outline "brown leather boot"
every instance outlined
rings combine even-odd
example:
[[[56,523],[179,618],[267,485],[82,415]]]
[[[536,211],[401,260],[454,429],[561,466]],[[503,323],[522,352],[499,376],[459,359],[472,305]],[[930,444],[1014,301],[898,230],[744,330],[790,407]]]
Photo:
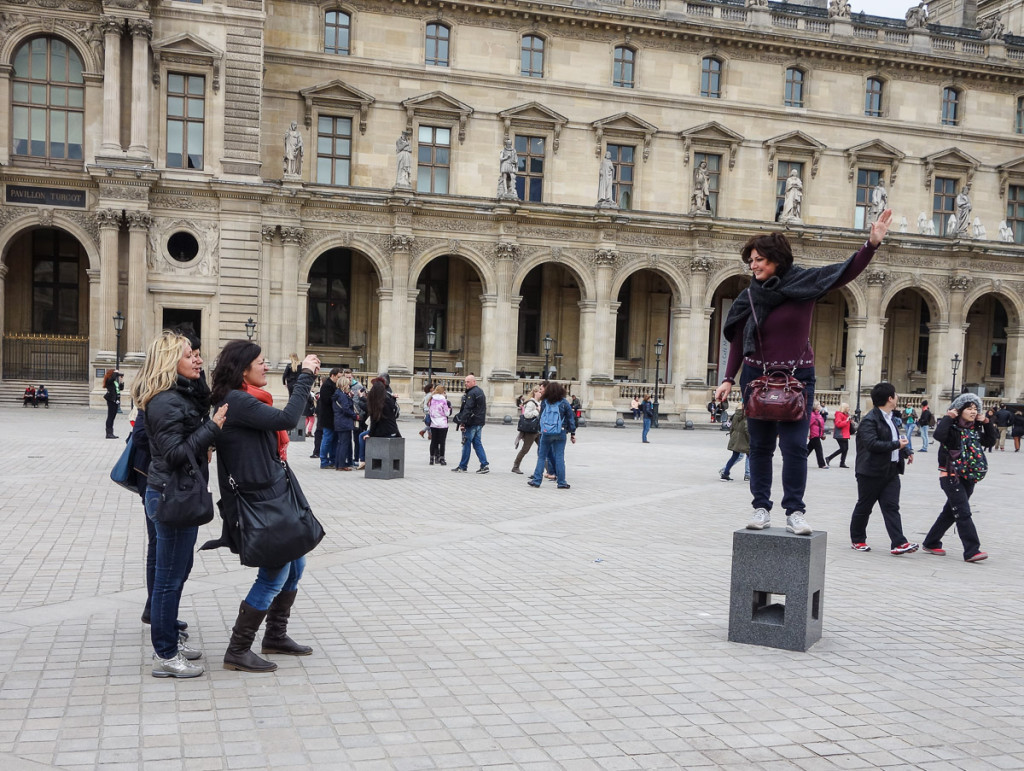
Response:
[[[240,606],[239,614],[236,620],[225,656],[223,665],[225,669],[256,673],[268,673],[274,671],[278,668],[276,663],[265,660],[251,650],[252,643],[259,628],[269,611],[257,610],[243,601]]]
[[[287,626],[290,615],[291,608],[297,596],[297,591],[279,593],[272,602],[267,613],[265,634],[262,641],[262,653],[275,653],[287,655],[302,656],[309,655],[313,652],[311,647],[298,644],[287,635]]]

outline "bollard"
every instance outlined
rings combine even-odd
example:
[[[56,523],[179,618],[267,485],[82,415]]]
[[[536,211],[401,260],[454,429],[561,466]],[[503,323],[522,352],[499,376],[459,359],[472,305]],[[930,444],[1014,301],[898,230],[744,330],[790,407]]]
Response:
[[[404,477],[404,467],[405,439],[401,437],[386,438],[382,437],[367,437],[365,444],[365,478],[372,479],[392,479]]]

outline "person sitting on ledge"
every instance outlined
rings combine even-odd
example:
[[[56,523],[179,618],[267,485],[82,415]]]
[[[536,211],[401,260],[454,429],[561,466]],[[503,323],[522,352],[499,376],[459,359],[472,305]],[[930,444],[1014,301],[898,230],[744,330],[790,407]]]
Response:
[[[40,384],[36,390],[35,395],[35,406],[42,404],[48,409],[48,391],[44,385]]]
[[[34,386],[29,385],[25,390],[23,400],[23,406],[30,406],[28,405],[36,406],[36,391]]]

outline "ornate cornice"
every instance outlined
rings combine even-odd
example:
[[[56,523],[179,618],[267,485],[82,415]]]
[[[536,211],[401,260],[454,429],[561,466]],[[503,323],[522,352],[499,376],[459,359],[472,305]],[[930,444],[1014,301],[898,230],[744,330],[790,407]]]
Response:
[[[389,235],[387,238],[387,249],[393,253],[400,251],[407,252],[411,251],[415,242],[415,237],[410,235]]]
[[[139,231],[146,231],[151,227],[153,220],[152,215],[146,211],[127,211],[125,216],[130,230]]]
[[[300,227],[281,226],[281,234],[282,242],[287,245],[297,245],[303,242],[304,229]]]
[[[94,219],[97,226],[102,229],[119,229],[123,220],[123,216],[121,210],[109,209],[101,209],[94,212]]]

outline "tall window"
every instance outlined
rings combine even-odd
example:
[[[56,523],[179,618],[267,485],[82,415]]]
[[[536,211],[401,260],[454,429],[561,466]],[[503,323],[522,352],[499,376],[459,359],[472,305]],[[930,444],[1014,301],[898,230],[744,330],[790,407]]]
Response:
[[[635,147],[619,145],[608,144],[606,149],[610,153],[615,172],[613,187],[613,196],[619,208],[626,210],[632,209],[634,174]]]
[[[632,276],[628,276],[619,291],[617,299],[619,306],[616,312],[615,349],[615,358],[626,359],[630,358],[629,343],[629,325],[631,306],[631,293]]]
[[[417,192],[447,194],[449,189],[450,155],[450,144],[451,132],[448,128],[420,126],[418,136]]]
[[[325,15],[324,38],[324,49],[325,53],[344,55],[350,55],[350,43],[351,21],[350,16],[342,11],[328,11]]]
[[[865,115],[872,117],[881,117],[883,104],[883,80],[876,78],[869,78],[866,83],[865,96]]]
[[[426,28],[425,51],[425,64],[430,65],[441,66],[445,67],[449,66],[449,54],[450,28],[440,23],[429,23]]]
[[[38,334],[54,334],[77,335],[79,331],[79,262],[80,248],[78,242],[71,236],[55,229],[41,229],[32,232],[32,251],[33,267],[32,332]]]
[[[803,180],[803,172],[804,164],[801,162],[779,161],[776,166],[776,208],[774,218],[777,222],[781,216],[783,210],[785,199],[786,182],[792,170],[796,170],[799,177]]]
[[[11,104],[13,155],[55,160],[83,160],[84,86],[82,61],[77,52],[62,41],[54,38],[39,37],[26,42],[15,52],[12,79],[12,100]]]
[[[989,376],[998,378],[1005,377],[1007,339],[1006,328],[1009,322],[1006,310],[1001,301],[992,298],[993,311],[992,316],[992,340],[989,359],[990,361]]]
[[[519,355],[539,355],[541,351],[540,343],[541,337],[540,332],[541,300],[543,268],[538,266],[527,275],[523,282],[519,293],[522,298],[519,307],[518,351]]]
[[[784,101],[784,105],[790,107],[804,107],[804,85],[805,75],[804,71],[796,67],[791,67],[786,70],[786,75]]]
[[[1015,132],[1019,134],[1024,134],[1024,96],[1017,98],[1014,128],[1015,126]]]
[[[443,256],[433,260],[424,267],[417,281],[418,292],[415,313],[414,348],[427,349],[427,332],[432,325],[436,331],[435,350],[446,349],[446,314],[448,303],[449,271],[449,257]]]
[[[323,184],[345,186],[350,185],[351,162],[352,118],[320,116],[318,120],[317,162],[316,183]]]
[[[855,228],[860,229],[865,228],[868,208],[870,207],[872,192],[882,178],[882,171],[867,169],[859,169],[857,173],[857,183],[855,217]]]
[[[167,80],[167,143],[166,166],[170,168],[194,169],[201,170],[204,164],[205,76],[169,73]]]
[[[544,58],[544,50],[545,42],[543,38],[535,35],[523,35],[521,42],[521,75],[526,77],[543,78]]]
[[[1024,185],[1010,185],[1008,192],[1006,223],[1013,232],[1014,238],[1014,242],[1019,244],[1024,243]]]
[[[717,154],[711,154],[696,152],[694,155],[694,169],[699,168],[701,162],[707,162],[708,180],[708,209],[712,216],[717,216],[717,204],[720,186],[721,166],[722,156]]]
[[[721,98],[721,89],[722,61],[714,57],[704,57],[702,61],[700,91],[701,96],[713,98]]]
[[[957,193],[957,179],[937,177],[934,180],[933,211],[933,220],[936,235],[946,235],[946,227],[949,216],[955,212],[955,200]]]
[[[619,46],[614,49],[613,70],[613,85],[618,87],[629,88],[634,88],[635,84],[635,69],[636,51],[630,47],[624,46]]]
[[[349,346],[350,299],[351,281],[351,251],[342,247],[325,252],[315,262],[309,274],[310,285],[308,298],[307,329],[308,343],[314,345]]]
[[[541,137],[533,137],[516,135],[515,140],[515,147],[518,158],[518,167],[516,181],[517,192],[521,200],[537,202],[542,201],[545,154],[545,139]]]
[[[930,312],[927,303],[923,301],[920,304],[920,321],[918,333],[918,349],[917,366],[916,368],[918,372],[927,372],[928,368],[928,363],[930,339]]]
[[[942,94],[941,117],[942,125],[946,125],[955,126],[959,125],[961,112],[960,105],[961,94],[959,90],[951,87],[944,87]]]

